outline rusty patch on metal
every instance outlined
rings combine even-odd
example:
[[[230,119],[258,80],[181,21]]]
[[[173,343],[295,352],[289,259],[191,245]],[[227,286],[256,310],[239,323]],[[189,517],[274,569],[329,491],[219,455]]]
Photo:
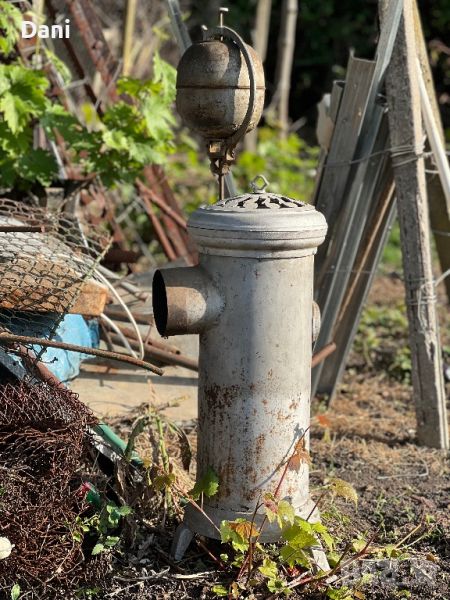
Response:
[[[231,407],[241,388],[237,385],[226,386],[222,386],[216,384],[204,388],[204,395],[208,408],[212,410],[227,408]]]

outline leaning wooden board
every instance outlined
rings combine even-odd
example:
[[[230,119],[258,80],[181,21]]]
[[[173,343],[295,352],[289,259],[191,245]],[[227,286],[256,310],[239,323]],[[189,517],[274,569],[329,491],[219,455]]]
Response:
[[[435,241],[436,249],[440,263],[442,272],[446,272],[450,267],[450,218],[447,211],[445,196],[440,179],[436,174],[427,174],[428,198],[431,228]],[[415,37],[417,52],[429,98],[442,141],[444,142],[445,138],[439,109],[439,105],[437,100],[425,41],[420,19],[419,11],[416,2],[413,2]],[[450,276],[443,282],[446,287],[447,297],[450,303]],[[434,168],[430,161],[429,167]]]

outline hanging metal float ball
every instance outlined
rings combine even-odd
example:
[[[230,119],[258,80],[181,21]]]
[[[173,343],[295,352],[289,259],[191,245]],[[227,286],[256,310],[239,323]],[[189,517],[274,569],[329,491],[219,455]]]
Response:
[[[263,111],[265,86],[263,66],[259,57],[251,47],[243,43],[239,44],[228,36],[208,39],[190,46],[183,55],[178,67],[176,107],[186,125],[201,135],[207,140],[223,140],[231,137],[249,120],[243,134],[255,128],[261,117]],[[254,79],[254,99],[251,98],[251,88]],[[248,108],[252,103],[252,110],[247,119]],[[248,57],[251,62],[251,70],[247,67]]]

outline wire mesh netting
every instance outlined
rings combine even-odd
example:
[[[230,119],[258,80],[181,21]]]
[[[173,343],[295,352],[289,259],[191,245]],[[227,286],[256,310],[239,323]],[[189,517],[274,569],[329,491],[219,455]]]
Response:
[[[94,276],[96,267],[107,249],[110,236],[94,231],[81,223],[78,218],[59,209],[54,211],[7,199],[0,199],[0,330],[16,334],[51,339],[65,314],[71,311],[88,282],[95,289],[101,284],[87,281]],[[39,350],[35,359],[44,351]]]
[[[0,588],[4,589],[16,581],[37,582],[44,583],[50,579],[62,579],[80,563],[83,557],[80,543],[74,539],[82,501],[77,491],[76,471],[80,466],[85,448],[87,430],[97,422],[92,414],[78,399],[77,395],[69,390],[44,384],[31,385],[23,384],[0,385],[0,536],[7,538],[13,546],[9,557],[0,561]]]

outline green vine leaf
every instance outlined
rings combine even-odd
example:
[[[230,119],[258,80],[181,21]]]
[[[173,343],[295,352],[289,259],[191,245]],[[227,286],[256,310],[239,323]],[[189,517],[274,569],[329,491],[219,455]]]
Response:
[[[20,170],[21,176],[26,180],[32,182],[37,181],[43,186],[49,186],[55,177],[58,169],[56,161],[52,154],[46,150],[40,149],[34,149],[19,158],[17,165]]]
[[[207,471],[201,478],[194,486],[190,493],[190,494],[195,501],[203,494],[208,497],[211,497],[218,493],[219,485],[219,479],[212,467],[208,467]]]
[[[175,481],[176,477],[173,473],[165,473],[155,477],[153,480],[153,486],[157,492],[165,489],[170,488]]]
[[[14,584],[11,590],[10,597],[11,595],[11,600],[18,600],[20,597],[21,593],[21,589],[20,585],[16,583],[17,584]]]
[[[243,536],[239,530],[237,530],[236,525],[246,523],[250,523],[244,519],[237,519],[234,521],[222,521],[220,528],[221,539],[223,543],[230,542],[234,550],[242,553],[246,552],[249,546],[249,538]]]
[[[18,38],[22,20],[22,15],[20,10],[15,6],[9,2],[5,1],[0,1],[0,29],[2,30],[2,34],[0,37],[0,53],[6,56],[12,53],[13,50]]]
[[[228,589],[221,585],[215,585],[212,587],[212,591],[216,596],[220,597],[224,597],[228,596]]]
[[[293,525],[295,520],[295,510],[291,503],[285,500],[278,501],[278,510],[277,515],[278,519],[278,523],[281,529],[287,525]]]
[[[105,550],[105,548],[104,544],[100,543],[97,543],[92,550],[91,555],[94,556],[98,555],[99,554]]]
[[[258,569],[263,575],[270,579],[274,579],[277,577],[278,573],[278,569],[277,565],[274,561],[269,558],[265,558],[262,565]]]
[[[160,58],[159,54],[155,53],[153,62],[154,74],[154,80],[156,83],[161,82],[163,96],[168,103],[172,103],[175,99],[176,89],[176,69]]]
[[[290,567],[299,566],[309,569],[311,565],[311,561],[308,555],[303,549],[294,547],[288,544],[284,546],[280,549],[280,559],[286,564]]]

